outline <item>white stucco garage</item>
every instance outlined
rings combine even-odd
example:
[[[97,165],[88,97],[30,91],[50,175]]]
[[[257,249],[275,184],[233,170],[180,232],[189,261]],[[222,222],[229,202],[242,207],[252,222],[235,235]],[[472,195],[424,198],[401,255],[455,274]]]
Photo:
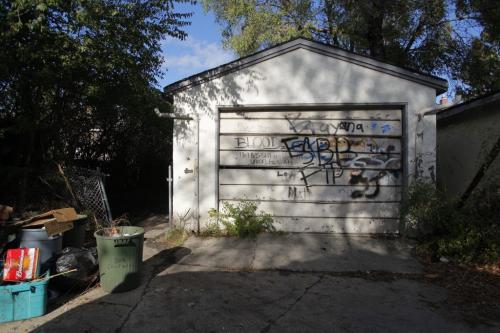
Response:
[[[427,112],[435,106],[435,97],[446,90],[448,84],[442,79],[411,71],[305,39],[297,39],[174,83],[165,88],[165,93],[173,99],[175,124],[173,150],[173,217],[184,220],[193,231],[204,228],[209,208],[219,208],[224,201],[252,200],[259,203],[259,208],[273,214],[276,227],[281,230],[296,232],[394,233],[400,231],[399,208],[405,188],[415,177],[434,181],[436,146],[435,114]]]

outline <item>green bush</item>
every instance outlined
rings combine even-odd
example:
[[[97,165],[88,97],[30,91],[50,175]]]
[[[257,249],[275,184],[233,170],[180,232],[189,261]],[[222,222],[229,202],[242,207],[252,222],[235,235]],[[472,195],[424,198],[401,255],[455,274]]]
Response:
[[[207,227],[202,233],[202,235],[211,236],[218,236],[222,234],[230,236],[237,236],[242,238],[249,237],[254,238],[258,233],[266,231],[275,231],[273,224],[273,220],[270,214],[262,212],[257,213],[257,203],[246,201],[242,201],[235,205],[225,202],[224,202],[222,210],[218,212],[214,209],[209,210],[209,222]]]
[[[462,262],[491,263],[498,263],[500,259],[500,229],[498,223],[500,223],[500,202],[498,193],[495,188],[487,188],[479,191],[463,205],[456,200],[450,198],[443,192],[436,189],[433,185],[422,183],[415,183],[410,187],[402,209],[403,220],[408,230],[413,231],[419,242],[418,250],[436,258],[443,256]]]
[[[456,208],[457,202],[448,198],[432,184],[418,182],[410,186],[405,200],[402,206],[402,214],[407,232],[415,234],[419,238],[430,236],[437,236],[447,234],[452,229],[458,226],[457,222],[461,217]]]

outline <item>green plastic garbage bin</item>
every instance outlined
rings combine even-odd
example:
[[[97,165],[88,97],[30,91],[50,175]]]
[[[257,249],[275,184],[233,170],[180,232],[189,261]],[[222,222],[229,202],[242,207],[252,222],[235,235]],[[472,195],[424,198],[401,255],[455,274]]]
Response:
[[[97,242],[97,246],[99,267],[99,271],[101,286],[105,291],[113,293],[127,291],[135,288],[140,285],[140,277],[142,261],[144,234],[144,229],[140,227],[128,226],[113,228],[118,232],[110,236],[110,228],[94,232]]]

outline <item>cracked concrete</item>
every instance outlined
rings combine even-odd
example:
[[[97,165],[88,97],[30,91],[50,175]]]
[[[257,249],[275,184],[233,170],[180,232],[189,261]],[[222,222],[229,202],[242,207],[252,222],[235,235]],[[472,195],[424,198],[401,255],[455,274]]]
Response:
[[[260,332],[262,333],[266,333],[270,331],[278,322],[278,321],[289,313],[294,308],[296,304],[300,302],[305,295],[309,292],[309,290],[318,284],[323,280],[324,276],[325,275],[321,275],[318,279],[318,280],[314,282],[310,285],[305,287],[304,292],[282,313],[275,319],[272,319],[268,321],[268,325],[261,330]]]
[[[145,284],[144,288],[143,288],[139,298],[131,308],[130,306],[130,310],[126,315],[124,319],[121,323],[119,327],[115,329],[115,332],[120,333],[123,329],[125,325],[126,325],[132,314],[135,311],[139,304],[143,299],[145,294],[148,292],[149,286],[152,280],[158,272],[158,267],[160,266],[154,265],[153,266]]]
[[[499,331],[498,322],[472,327],[458,314],[446,306],[447,290],[422,280],[422,268],[410,255],[411,244],[398,240],[375,239],[364,237],[301,234],[297,235],[261,235],[256,240],[224,238],[191,238],[180,249],[159,251],[150,241],[145,241],[143,282],[138,289],[119,294],[107,294],[97,287],[42,317],[0,325],[2,332],[131,332],[277,332],[354,331],[386,332]],[[146,233],[146,237],[160,237],[156,226],[154,235]]]

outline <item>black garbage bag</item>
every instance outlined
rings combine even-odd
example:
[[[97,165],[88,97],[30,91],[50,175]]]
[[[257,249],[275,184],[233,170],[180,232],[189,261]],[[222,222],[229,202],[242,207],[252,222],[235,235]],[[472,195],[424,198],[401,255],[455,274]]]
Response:
[[[69,247],[65,247],[56,262],[56,273],[62,273],[73,269],[77,269],[77,271],[63,275],[58,281],[64,284],[74,284],[83,286],[89,283],[94,278],[98,268],[97,258],[93,254],[92,249]]]

